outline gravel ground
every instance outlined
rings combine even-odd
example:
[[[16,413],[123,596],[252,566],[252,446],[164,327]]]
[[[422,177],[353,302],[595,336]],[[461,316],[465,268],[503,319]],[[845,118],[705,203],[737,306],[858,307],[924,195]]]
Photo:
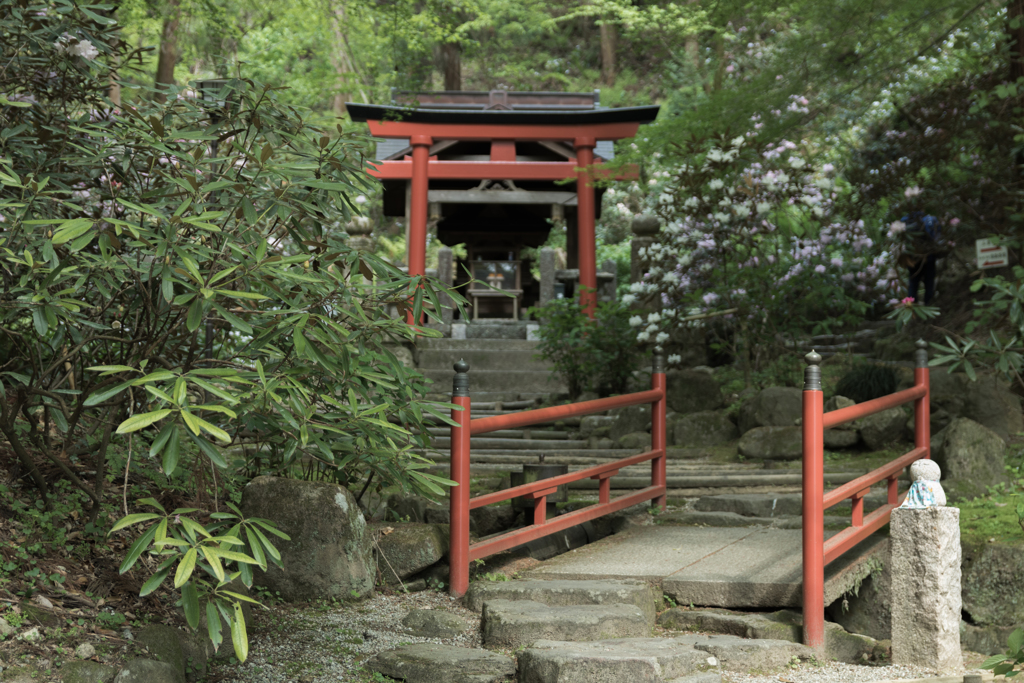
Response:
[[[480,647],[479,615],[461,606],[457,600],[436,590],[409,594],[379,595],[363,602],[346,604],[320,604],[302,607],[274,606],[269,612],[260,610],[250,634],[250,654],[246,664],[239,666],[222,665],[212,672],[209,680],[227,683],[367,683],[377,680],[361,666],[363,661],[380,652],[395,648],[404,643],[435,642],[466,647]],[[862,666],[831,662],[826,664],[804,663],[774,675],[751,675],[726,672],[722,677],[729,683],[871,683],[879,681],[929,678],[937,675],[935,671],[897,666]],[[467,621],[469,628],[464,635],[449,639],[434,639],[411,636],[401,622],[412,609],[435,609],[454,613]],[[981,658],[965,653],[968,666],[976,666]]]

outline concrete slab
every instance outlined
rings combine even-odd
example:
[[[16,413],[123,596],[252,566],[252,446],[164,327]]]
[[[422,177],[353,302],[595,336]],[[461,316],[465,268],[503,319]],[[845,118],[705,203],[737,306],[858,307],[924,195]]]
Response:
[[[640,579],[657,584],[678,603],[709,607],[756,609],[776,609],[799,606],[801,601],[801,531],[794,529],[680,527],[655,526],[634,528],[544,562],[526,575],[531,579]],[[826,568],[825,600],[828,605],[866,577],[888,551],[888,538],[871,537]],[[836,532],[826,531],[827,538]]]

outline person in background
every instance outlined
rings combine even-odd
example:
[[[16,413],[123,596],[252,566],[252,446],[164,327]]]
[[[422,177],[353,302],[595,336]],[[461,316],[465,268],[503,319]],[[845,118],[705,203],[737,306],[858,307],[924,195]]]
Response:
[[[924,283],[924,305],[930,305],[935,295],[936,263],[939,256],[945,253],[939,220],[935,216],[927,215],[922,211],[914,211],[902,217],[900,222],[905,225],[899,258],[899,263],[908,269],[908,296],[913,298],[916,303],[922,301],[918,296],[920,285]]]

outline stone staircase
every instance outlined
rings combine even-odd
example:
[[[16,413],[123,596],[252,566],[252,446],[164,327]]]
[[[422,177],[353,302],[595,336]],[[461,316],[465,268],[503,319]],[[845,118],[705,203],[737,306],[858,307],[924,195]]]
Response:
[[[500,403],[505,408],[522,408],[550,395],[564,393],[567,387],[551,375],[550,365],[536,358],[538,342],[523,340],[495,339],[420,339],[415,352],[416,367],[429,379],[434,381],[437,395],[450,395],[454,363],[462,358],[470,364],[470,392],[475,404],[480,404],[480,409],[500,407],[493,404]]]

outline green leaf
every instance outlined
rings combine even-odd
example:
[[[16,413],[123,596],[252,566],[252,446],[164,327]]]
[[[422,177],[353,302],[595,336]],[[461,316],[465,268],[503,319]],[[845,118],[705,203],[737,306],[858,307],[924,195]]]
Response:
[[[83,403],[84,407],[89,407],[97,405],[116,395],[133,384],[134,380],[130,380],[114,387],[100,392],[91,394]]]
[[[146,427],[168,416],[172,411],[169,409],[163,409],[133,416],[122,422],[118,427],[116,431],[117,434],[125,434],[137,431]]]
[[[173,558],[166,563],[166,567],[159,570],[145,582],[140,590],[140,597],[144,597],[155,591],[166,579],[174,562]]]
[[[171,430],[175,427],[173,422],[165,426],[154,440],[151,445],[149,456],[153,458],[162,451],[171,435]]]
[[[181,588],[182,598],[182,605],[186,619],[190,627],[194,630],[198,628],[200,616],[199,606],[198,591],[194,582],[189,581]],[[195,553],[194,548],[190,552]]]
[[[107,365],[103,366],[92,366],[85,369],[88,371],[107,373],[113,374],[119,372],[135,372],[137,369],[124,365]]]
[[[225,443],[231,443],[232,439],[224,430],[200,418],[193,416],[193,418],[203,430],[209,433],[216,438]]]
[[[1018,655],[1024,647],[1024,630],[1018,628],[1012,632],[1008,639],[1008,647],[1009,651]]]
[[[250,528],[246,527],[245,529],[250,551],[262,571],[267,571],[267,559],[260,542]]]
[[[211,599],[207,601],[206,608],[207,624],[209,637],[216,652],[222,642],[222,623],[218,612]]]
[[[189,580],[194,570],[197,557],[197,550],[193,547],[188,550],[180,562],[174,578],[174,587],[179,588]]]
[[[142,553],[151,543],[155,535],[157,529],[157,525],[153,525],[130,547],[126,556],[119,569],[119,573],[123,574],[131,569]]]
[[[157,501],[153,498],[143,498],[138,501],[138,504],[142,505],[146,505],[157,508],[161,513],[166,514],[165,508]]]
[[[160,515],[152,513],[135,513],[127,516],[119,520],[111,529],[108,533],[108,536],[126,527],[142,522],[159,518]]]
[[[205,558],[210,565],[215,575],[219,582],[224,582],[225,574],[223,566],[218,556],[221,550],[204,545],[201,549]]]
[[[227,468],[227,462],[219,450],[205,439],[190,432],[188,432],[191,439],[216,466],[223,468]]]
[[[234,602],[234,618],[231,623],[231,633],[234,649],[236,656],[241,663],[246,661],[248,653],[248,642],[244,615],[241,602]]]
[[[180,448],[180,434],[176,424],[172,423],[173,433],[168,441],[167,445],[163,452],[162,463],[162,467],[165,475],[170,476],[176,469],[179,460]]]
[[[194,332],[198,329],[202,322],[203,314],[203,299],[197,297],[193,302],[189,309],[186,322],[186,326],[189,332]]]
[[[83,235],[91,229],[94,224],[92,220],[84,218],[77,218],[65,222],[56,230],[51,241],[55,245],[59,245],[75,239]]]

